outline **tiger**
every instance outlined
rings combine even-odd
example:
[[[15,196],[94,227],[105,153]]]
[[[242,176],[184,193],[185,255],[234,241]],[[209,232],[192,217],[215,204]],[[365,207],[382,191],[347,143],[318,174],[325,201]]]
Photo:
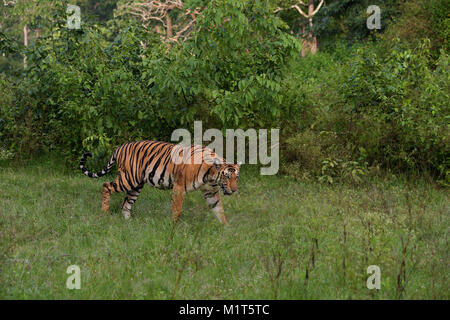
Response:
[[[91,178],[98,178],[110,172],[113,166],[117,165],[118,173],[115,181],[103,183],[101,207],[106,213],[110,208],[110,197],[112,193],[127,192],[121,207],[122,213],[125,219],[130,219],[132,206],[136,201],[144,185],[148,184],[159,189],[172,189],[171,212],[171,217],[174,223],[178,221],[181,214],[183,201],[186,193],[198,190],[202,192],[205,199],[210,208],[220,222],[225,225],[229,225],[225,215],[219,189],[227,196],[238,192],[239,171],[241,163],[233,164],[228,162],[223,158],[219,156],[212,150],[201,145],[183,146],[161,141],[144,140],[124,144],[115,149],[106,166],[99,172],[91,172],[85,168],[86,159],[93,156],[90,152],[85,152],[80,161],[80,169],[87,176]]]

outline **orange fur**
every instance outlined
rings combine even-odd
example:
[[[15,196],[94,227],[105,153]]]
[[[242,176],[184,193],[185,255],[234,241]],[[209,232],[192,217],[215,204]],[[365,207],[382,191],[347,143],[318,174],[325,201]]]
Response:
[[[116,149],[107,165],[101,172],[95,173],[89,172],[84,166],[89,153],[85,153],[80,162],[80,168],[87,176],[95,178],[103,175],[110,171],[115,162],[118,168],[118,174],[115,181],[104,183],[102,194],[102,210],[109,211],[110,194],[117,192],[126,192],[127,194],[122,205],[122,212],[127,220],[130,216],[130,211],[142,188],[146,183],[162,189],[173,189],[171,210],[173,222],[177,222],[181,214],[184,197],[187,192],[201,190],[208,203],[220,222],[228,225],[224,212],[219,192],[221,187],[226,195],[237,191],[238,187],[237,183],[239,176],[239,165],[230,164],[211,150],[201,146],[193,146],[185,148],[169,143],[145,140],[125,144]],[[201,163],[196,163],[193,159],[198,159]]]

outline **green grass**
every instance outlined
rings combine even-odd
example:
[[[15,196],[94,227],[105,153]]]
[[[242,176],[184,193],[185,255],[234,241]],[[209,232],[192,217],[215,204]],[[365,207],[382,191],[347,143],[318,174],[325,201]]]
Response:
[[[449,299],[449,238],[449,197],[446,190],[438,189],[421,180],[412,182],[391,178],[382,179],[357,187],[341,185],[329,186],[313,183],[300,183],[282,176],[261,176],[251,168],[243,166],[240,182],[240,195],[223,198],[225,211],[232,227],[226,228],[216,220],[199,193],[191,193],[186,197],[180,222],[174,229],[169,216],[171,193],[146,186],[132,210],[133,218],[126,222],[119,211],[124,194],[112,196],[110,214],[100,211],[101,184],[114,178],[90,179],[77,172],[69,172],[50,161],[20,167],[0,166],[0,298],[7,299],[312,299]],[[66,268],[73,264],[81,267],[81,290],[66,289]],[[366,286],[368,265],[378,265],[381,269],[381,290],[369,290]]]

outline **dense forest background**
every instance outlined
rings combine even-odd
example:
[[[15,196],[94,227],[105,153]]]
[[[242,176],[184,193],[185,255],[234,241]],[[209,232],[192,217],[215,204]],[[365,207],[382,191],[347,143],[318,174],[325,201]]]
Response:
[[[341,180],[357,183],[366,176],[385,170],[410,174],[423,174],[446,186],[450,185],[449,162],[449,58],[448,51],[450,2],[445,0],[380,1],[354,0],[303,1],[289,0],[196,0],[160,1],[86,0],[69,2],[81,7],[81,29],[67,28],[67,1],[44,0],[40,1],[4,0],[0,3],[0,160],[22,160],[48,153],[64,159],[74,167],[83,150],[92,150],[99,158],[99,167],[115,146],[128,141],[142,139],[169,140],[172,131],[177,128],[191,128],[195,120],[203,120],[203,128],[281,128],[282,173],[302,179],[317,179],[329,183]],[[366,25],[368,5],[378,5],[381,10],[381,30],[369,30]]]

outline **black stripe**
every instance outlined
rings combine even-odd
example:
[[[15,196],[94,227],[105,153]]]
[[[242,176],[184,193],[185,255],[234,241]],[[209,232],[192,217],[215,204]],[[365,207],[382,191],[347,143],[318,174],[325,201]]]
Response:
[[[219,200],[217,200],[214,204],[210,205],[211,210],[212,209],[216,207],[219,202]]]
[[[156,142],[158,141],[149,141],[151,142],[147,142],[146,144],[144,153],[141,159],[141,164],[140,162],[141,168],[144,164],[144,161],[146,161],[147,153],[148,155],[149,150],[153,150],[153,147],[160,143]]]
[[[205,177],[207,177],[212,167],[211,165],[203,176],[202,179],[203,183],[206,183]]]
[[[152,171],[151,175],[153,178],[155,174],[157,169],[158,169],[162,159],[166,156],[169,151],[170,154],[170,146],[166,146],[167,148],[159,158],[155,164]],[[163,171],[158,180],[158,184],[160,185],[161,184],[160,182],[164,175],[164,171]]]
[[[154,150],[154,152],[147,164],[144,171],[145,172],[148,167],[148,165],[149,167],[156,156],[158,156],[165,146],[165,142],[158,150]],[[155,185],[152,180],[156,171],[158,165],[160,160],[160,157],[158,160],[152,168],[152,170],[147,179],[150,179],[151,184],[154,185]]]

